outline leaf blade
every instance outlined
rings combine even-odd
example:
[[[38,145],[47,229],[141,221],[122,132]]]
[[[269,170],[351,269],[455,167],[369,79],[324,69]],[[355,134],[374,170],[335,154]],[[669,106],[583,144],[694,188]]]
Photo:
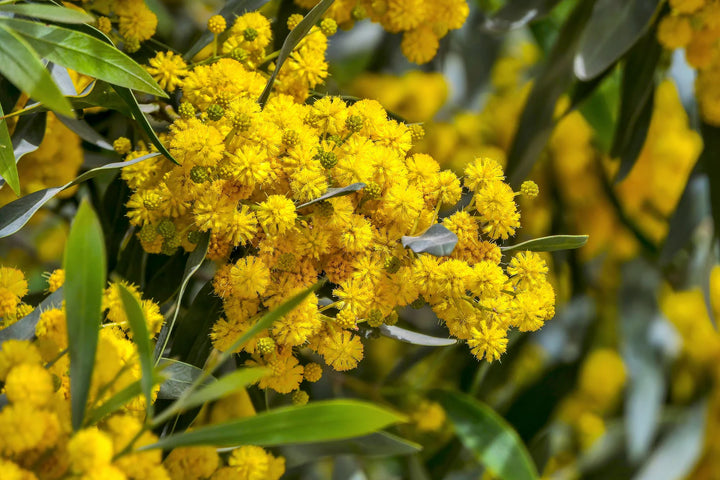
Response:
[[[33,4],[10,4],[6,5],[0,5],[0,12],[4,12],[57,22],[70,24],[75,23],[89,23],[95,21],[94,17],[84,12],[73,9],[51,5]]]
[[[403,236],[401,239],[402,247],[409,248],[416,253],[426,253],[436,256],[449,256],[452,252],[458,241],[457,235],[442,224],[434,224],[422,234],[418,236]]]
[[[66,277],[63,290],[65,299],[70,363],[70,374],[72,425],[75,431],[83,425],[88,394],[93,371],[101,321],[101,306],[106,272],[103,234],[97,217],[88,203],[82,202],[71,227],[65,251],[64,266]]]
[[[536,251],[547,252],[580,248],[586,244],[589,237],[588,235],[556,235],[552,236],[542,237],[530,240],[514,245],[501,247],[501,252],[508,252],[521,250],[528,251]]]
[[[242,368],[224,376],[200,389],[195,391],[180,401],[181,409],[187,410],[205,403],[217,400],[233,392],[246,387],[258,381],[263,376],[268,373],[268,369],[260,367],[250,367],[248,368]]]
[[[7,124],[7,120],[0,120],[0,175],[10,187],[17,196],[20,196],[20,184],[18,171],[13,152],[12,143]],[[1,104],[0,106],[0,116],[4,115]]]
[[[379,328],[380,333],[384,336],[406,343],[425,346],[449,346],[457,343],[457,339],[434,337],[420,333],[408,330],[395,326],[381,325]]]

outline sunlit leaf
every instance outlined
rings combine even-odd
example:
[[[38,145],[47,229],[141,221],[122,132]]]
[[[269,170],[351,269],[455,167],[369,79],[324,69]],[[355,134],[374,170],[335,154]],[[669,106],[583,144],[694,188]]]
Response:
[[[586,244],[588,239],[588,235],[556,235],[554,236],[543,237],[530,240],[514,245],[501,247],[501,252],[522,251],[534,251],[549,252],[553,251],[575,249],[580,248]]]
[[[75,116],[68,100],[64,97],[38,56],[28,42],[5,23],[8,19],[0,16],[0,56],[3,60],[0,64],[0,73],[33,98],[53,110],[70,117]]]
[[[101,320],[101,309],[102,297],[105,284],[106,266],[103,235],[100,223],[88,202],[82,202],[72,223],[67,241],[63,266],[66,273],[64,292],[70,365],[70,387],[73,430],[82,427],[93,372]]]
[[[158,364],[164,367],[163,372],[166,378],[161,385],[158,394],[158,398],[163,399],[178,399],[203,373],[202,369],[192,365],[176,360],[168,358],[161,358]],[[213,377],[207,377],[206,385],[217,380]]]
[[[0,176],[5,180],[16,195],[20,196],[20,185],[18,173],[10,135],[7,126],[7,120],[0,120]],[[0,115],[4,114],[0,104]]]
[[[456,344],[457,340],[450,338],[444,338],[434,337],[420,333],[408,330],[395,326],[381,325],[379,328],[380,333],[384,336],[407,343],[426,346],[446,346]]]
[[[392,424],[404,421],[404,417],[394,412],[370,403],[353,400],[330,400],[314,402],[303,406],[279,408],[250,417],[230,421],[215,425],[196,428],[190,431],[165,437],[153,444],[144,446],[139,450],[146,450],[158,448],[168,449],[182,446],[207,445],[222,447],[245,445],[271,446],[307,443],[345,439],[369,434]]]
[[[261,367],[254,368],[242,368],[230,373],[203,387],[193,392],[180,400],[180,408],[186,410],[217,400],[257,382],[261,378],[268,373],[268,369]]]
[[[331,198],[339,197],[351,194],[360,190],[366,187],[366,183],[358,182],[352,184],[345,187],[337,188],[328,188],[326,193],[317,198],[310,201],[297,206],[297,209],[305,208],[305,207],[322,202]]]
[[[50,5],[38,4],[9,4],[5,5],[0,5],[0,12],[31,17],[39,19],[68,24],[77,23],[89,23],[95,21],[94,17],[84,12],[74,9]]]

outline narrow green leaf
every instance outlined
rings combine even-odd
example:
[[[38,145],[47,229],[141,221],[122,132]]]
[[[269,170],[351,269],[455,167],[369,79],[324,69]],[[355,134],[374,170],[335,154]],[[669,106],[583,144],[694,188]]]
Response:
[[[272,446],[338,440],[360,436],[375,432],[389,425],[405,421],[404,417],[397,413],[369,403],[353,400],[332,400],[315,402],[307,405],[281,408],[262,413],[255,416],[226,422],[208,427],[200,427],[190,431],[166,437],[153,444],[142,447],[139,450],[168,449],[183,446],[206,445],[225,447],[245,445]]]
[[[174,163],[179,165],[179,163],[170,153],[160,140],[142,111],[133,92],[127,88],[119,86],[113,85],[113,88],[121,99],[126,103],[130,110],[134,119],[138,122],[143,130],[148,136],[151,142],[163,155]]]
[[[35,336],[35,329],[42,312],[55,308],[61,308],[64,296],[62,286],[43,300],[31,313],[14,323],[0,330],[0,347],[4,341],[11,339],[30,340]]]
[[[586,27],[581,40],[579,49],[574,61],[574,71],[577,77],[582,80],[588,80],[598,75],[620,59],[640,38],[647,30],[660,2],[656,0],[597,0],[592,15]]]
[[[288,469],[331,456],[344,455],[355,455],[365,457],[383,457],[411,455],[422,450],[422,446],[418,444],[397,436],[382,431],[367,435],[344,440],[338,440],[330,442],[311,443],[300,445],[290,445],[281,449],[281,453],[286,459]]]
[[[659,258],[659,262],[662,267],[668,266],[679,252],[692,240],[693,233],[705,218],[711,217],[710,200],[710,182],[706,175],[691,174],[676,208],[669,221],[668,233],[663,244]],[[705,147],[709,146],[706,142]]]
[[[0,238],[4,238],[20,230],[39,209],[59,193],[64,190],[106,172],[130,166],[153,157],[159,156],[159,153],[152,153],[127,162],[120,162],[108,164],[88,171],[81,175],[71,182],[63,186],[49,188],[37,191],[16,200],[0,208]]]
[[[113,46],[84,33],[66,28],[18,19],[2,18],[1,22],[11,28],[24,38],[38,53],[42,57],[76,71],[121,87],[130,88],[166,98],[167,94],[163,91],[146,71],[132,59]]]
[[[352,184],[345,187],[337,188],[328,188],[327,192],[319,197],[310,201],[297,206],[297,210],[314,204],[316,204],[331,198],[339,197],[351,194],[360,190],[366,187],[366,183],[358,182]]]
[[[268,373],[267,368],[258,367],[254,368],[242,368],[224,376],[200,389],[181,399],[179,408],[183,410],[187,410],[205,403],[214,401],[219,399],[254,383]]]
[[[141,305],[137,298],[122,284],[118,284],[119,289],[125,312],[133,334],[133,342],[137,345],[139,359],[141,367],[141,387],[146,400],[146,409],[148,418],[153,416],[152,401],[153,375],[153,366],[152,349],[146,319]]]
[[[257,10],[269,0],[230,0],[225,2],[223,8],[218,12],[226,21],[228,26],[232,25],[236,18],[246,12]],[[213,40],[214,35],[210,31],[205,31],[200,37],[183,56],[186,61],[190,60]],[[221,40],[224,38],[221,34]]]
[[[704,167],[709,179],[711,208],[715,235],[720,235],[720,161],[717,160],[720,158],[720,127],[713,126],[702,121],[700,128],[703,141],[703,149],[699,161]]]
[[[72,422],[73,429],[77,430],[83,423],[92,374],[94,366],[102,312],[101,307],[106,271],[106,263],[102,230],[98,219],[88,202],[84,201],[80,205],[70,230],[65,251],[64,264],[66,275],[64,289],[70,364],[70,379]]]
[[[39,19],[68,24],[77,23],[89,23],[95,21],[94,17],[84,12],[73,9],[51,5],[35,4],[10,4],[6,5],[0,5],[0,12],[4,12],[19,15],[38,18]]]
[[[13,152],[15,157],[15,162],[18,163],[23,156],[36,151],[40,146],[45,136],[47,116],[45,112],[34,113],[34,114],[21,117],[16,124],[12,137]]]
[[[175,325],[180,309],[185,290],[191,277],[195,274],[202,264],[206,256],[209,245],[209,231],[202,234],[200,240],[193,251],[189,255],[182,278],[172,318],[169,322],[165,322],[158,337],[154,354],[157,363],[164,352]]]
[[[276,78],[285,61],[290,55],[294,49],[310,30],[321,18],[325,11],[330,7],[334,0],[322,0],[315,6],[308,13],[289,34],[286,38],[276,60],[276,66],[269,79],[264,89],[257,102],[263,107],[267,101]]]
[[[457,235],[442,224],[434,224],[426,231],[422,235],[416,236],[402,236],[401,241],[403,247],[408,248],[417,253],[426,253],[436,256],[449,256],[452,252],[458,241]]]
[[[554,236],[543,237],[530,240],[514,245],[501,247],[501,252],[522,251],[533,251],[548,252],[562,250],[567,250],[580,248],[586,244],[588,239],[588,235],[556,235]]]
[[[129,402],[143,393],[142,378],[132,383],[115,394],[100,406],[94,409],[87,415],[85,425],[94,425],[109,415],[119,410]],[[163,381],[165,372],[154,371],[153,376],[153,387]]]
[[[496,478],[503,480],[538,480],[539,476],[529,454],[518,435],[508,423],[488,406],[467,395],[450,391],[434,391],[431,396],[440,402],[454,426],[456,433],[465,447],[469,449],[480,463]]]
[[[496,12],[490,17],[486,19],[482,27],[489,32],[502,33],[522,27],[535,20],[541,18],[552,10],[561,0],[509,0]]]
[[[457,343],[456,339],[434,337],[420,333],[408,330],[395,326],[380,325],[379,329],[380,333],[384,336],[410,344],[428,346],[449,346]]]
[[[166,378],[161,385],[158,394],[158,398],[163,399],[177,399],[203,374],[203,370],[193,365],[169,358],[161,358],[159,364],[164,369],[162,370]],[[203,385],[216,381],[215,377],[208,377]]]
[[[15,86],[28,93],[31,97],[57,112],[70,117],[75,117],[69,101],[65,98],[42,63],[39,57],[26,40],[5,25],[3,21],[0,25],[0,58],[4,59],[0,65],[0,73],[12,82]],[[11,20],[12,19],[0,18],[0,20]]]
[[[565,22],[545,63],[535,80],[520,118],[514,140],[509,153],[506,171],[510,185],[517,189],[529,173],[545,147],[554,126],[554,115],[557,101],[573,82],[573,59],[578,47],[580,37],[596,0],[584,0],[578,3]]]
[[[0,175],[10,187],[17,196],[20,196],[20,183],[11,140],[7,126],[7,120],[0,120]],[[0,116],[4,115],[1,104],[0,106]]]

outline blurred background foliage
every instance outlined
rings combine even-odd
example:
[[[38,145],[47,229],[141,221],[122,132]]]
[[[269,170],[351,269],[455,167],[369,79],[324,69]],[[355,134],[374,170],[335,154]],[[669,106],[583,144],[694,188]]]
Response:
[[[499,362],[479,364],[462,346],[426,346],[379,337],[366,341],[366,360],[351,374],[332,372],[310,388],[311,398],[358,397],[405,411],[412,420],[393,432],[423,447],[379,436],[354,444],[296,446],[279,449],[289,463],[286,478],[420,479],[531,478],[488,467],[487,453],[463,433],[463,402],[435,390],[446,389],[476,398],[496,412],[518,433],[541,477],[557,479],[720,479],[720,336],[715,325],[720,311],[720,269],[716,267],[720,213],[720,4],[715,0],[469,0],[467,21],[438,38],[437,55],[419,65],[409,61],[402,31],[365,18],[375,2],[337,0],[328,12],[342,28],[327,49],[331,75],[317,93],[376,99],[397,118],[422,125],[426,134],[414,151],[430,153],[442,166],[461,174],[466,164],[481,155],[501,161],[514,188],[529,177],[540,185],[540,197],[520,200],[523,222],[520,240],[555,234],[589,234],[585,248],[546,254],[557,295],[556,317],[539,332],[511,336],[507,354]],[[0,258],[30,273],[30,299],[43,298],[43,272],[59,267],[78,188],[92,201],[104,227],[111,266],[162,305],[174,294],[153,278],[182,276],[187,255],[152,256],[124,244],[128,225],[119,201],[130,193],[112,171],[64,191],[19,234],[2,239]],[[76,121],[41,113],[10,118],[14,148],[25,145],[18,171],[23,194],[67,183],[80,172],[118,159],[109,144],[119,136],[142,140],[144,132],[126,119],[122,101],[116,109],[86,108]],[[205,28],[206,19],[224,7],[231,13],[259,7],[278,19],[273,25],[276,50],[287,33],[286,20],[292,13],[304,13],[316,2],[284,0],[270,2],[147,0],[148,7],[158,16],[157,35],[129,54],[141,65],[167,46],[184,53]],[[446,336],[429,308],[404,310],[400,323],[439,338]],[[167,115],[139,94],[140,107],[154,127],[162,127]],[[193,279],[184,312],[212,272],[205,267]],[[229,409],[259,401],[244,394],[223,400]],[[11,112],[12,85],[1,84],[3,110]],[[76,94],[88,85],[86,77],[69,78]],[[6,186],[0,190],[0,205],[15,198]]]

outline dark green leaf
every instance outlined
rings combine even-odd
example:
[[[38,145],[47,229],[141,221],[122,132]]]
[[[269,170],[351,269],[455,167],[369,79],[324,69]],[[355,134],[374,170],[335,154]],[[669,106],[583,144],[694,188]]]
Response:
[[[381,325],[379,328],[380,333],[384,336],[410,344],[428,346],[446,346],[456,344],[457,340],[449,338],[444,338],[434,337],[404,329],[396,326]]]
[[[101,135],[90,126],[86,121],[77,119],[72,119],[65,117],[58,117],[61,122],[72,131],[85,141],[100,148],[111,152],[113,149],[112,145]]]
[[[280,408],[249,417],[206,427],[200,427],[190,431],[166,437],[153,444],[141,447],[140,451],[159,448],[168,449],[181,446],[208,445],[223,447],[246,445],[271,446],[306,443],[345,439],[368,434],[404,420],[401,415],[369,403],[352,400],[332,400],[315,402],[302,406]]]
[[[704,219],[710,216],[710,186],[708,178],[703,175],[692,175],[688,181],[675,211],[669,221],[668,233],[661,251],[659,261],[662,266],[669,265],[677,253],[691,241],[692,234]]]
[[[315,6],[308,13],[289,34],[286,38],[276,60],[276,66],[269,79],[264,89],[257,102],[263,107],[267,101],[273,86],[275,80],[286,59],[289,57],[293,50],[322,16],[325,12],[332,4],[334,0],[322,0]]]
[[[584,27],[592,11],[595,0],[582,0],[573,10],[563,26],[545,64],[535,80],[520,118],[516,133],[509,153],[506,171],[511,186],[516,189],[528,175],[546,145],[554,126],[554,115],[557,101],[570,85],[573,79],[573,60]]]
[[[161,358],[158,365],[164,366],[163,373],[167,378],[161,385],[158,394],[158,399],[178,399],[204,372],[199,368],[189,364],[168,358]],[[209,377],[204,384],[208,384],[217,380],[213,377]]]
[[[710,183],[710,191],[711,209],[714,226],[714,230],[716,237],[720,234],[720,127],[715,127],[703,122],[700,127],[704,147],[701,154],[700,161],[706,170]]]
[[[106,265],[103,234],[99,221],[87,201],[81,203],[71,227],[66,246],[63,266],[66,273],[64,291],[70,364],[70,380],[72,419],[73,430],[79,429],[83,424],[94,364],[101,320],[101,304],[105,283]]]
[[[595,88],[584,100],[579,107],[579,111],[594,130],[594,142],[604,154],[609,154],[612,145],[616,121],[617,108],[620,98],[620,68],[613,68],[611,72],[607,72],[588,82],[578,82],[572,96],[571,103],[580,99],[575,95],[581,95],[582,85],[587,85],[594,82],[595,79],[599,80]]]
[[[0,12],[4,12],[16,15],[19,15],[68,24],[77,23],[89,23],[95,21],[94,17],[86,13],[73,9],[51,5],[35,4],[10,4],[8,5],[0,5]]]
[[[226,21],[228,26],[231,26],[237,17],[247,12],[257,10],[269,0],[230,0],[225,2],[223,8],[218,12]],[[200,37],[182,57],[187,61],[191,60],[196,55],[213,40],[214,35],[210,31],[205,31]]]
[[[261,378],[269,372],[266,368],[258,367],[253,368],[242,368],[223,376],[216,381],[208,384],[202,388],[191,393],[187,396],[180,399],[178,409],[187,410],[217,400],[257,382]]]
[[[286,459],[288,469],[327,457],[347,454],[365,457],[382,457],[410,455],[418,452],[422,449],[421,445],[415,443],[385,432],[378,432],[367,435],[345,440],[297,445],[291,445],[281,449],[283,455]]]
[[[184,293],[190,279],[201,266],[206,256],[209,244],[209,232],[205,232],[201,237],[195,249],[189,256],[183,272],[175,307],[172,318],[169,322],[165,322],[159,335],[154,354],[154,357],[159,360],[165,349],[177,319],[182,303]]]
[[[163,155],[174,163],[180,165],[177,161],[170,153],[158,138],[152,127],[142,111],[133,92],[127,88],[113,85],[113,88],[120,98],[126,103],[130,110],[133,118],[137,121],[152,143]]]
[[[211,349],[211,344],[209,334],[214,323],[222,315],[222,301],[214,292],[212,281],[208,281],[195,296],[189,309],[179,320],[176,332],[173,337],[170,356],[198,367],[203,367]]]
[[[340,188],[328,188],[327,192],[321,196],[317,198],[296,207],[299,209],[315,204],[316,204],[329,199],[342,196],[349,195],[362,189],[366,187],[366,183],[359,182]]]
[[[576,249],[585,245],[588,239],[588,235],[557,235],[553,236],[543,237],[534,239],[514,245],[501,247],[501,251],[505,252],[518,251],[535,251],[548,252],[562,250]]]
[[[620,110],[617,119],[613,145],[610,153],[614,157],[621,157],[621,166],[614,182],[620,182],[632,168],[643,144],[648,130],[654,96],[655,76],[662,49],[656,38],[656,29],[652,28],[627,54],[623,71],[621,90]]]
[[[5,341],[10,339],[29,340],[35,336],[35,329],[41,314],[45,311],[55,308],[61,308],[64,296],[62,286],[46,298],[29,314],[16,322],[0,330],[0,345]]]
[[[21,229],[40,208],[62,191],[72,186],[76,185],[105,172],[118,169],[135,164],[150,158],[158,156],[160,153],[152,153],[127,162],[121,162],[108,164],[94,169],[84,173],[71,182],[63,186],[49,188],[37,191],[16,200],[0,208],[0,238],[9,236]]]
[[[417,253],[426,253],[436,256],[449,256],[453,250],[458,241],[457,235],[441,224],[434,224],[425,232],[419,236],[402,236],[401,241],[403,247],[408,248]]]
[[[162,305],[175,294],[180,286],[176,281],[168,282],[167,278],[178,279],[182,277],[189,255],[183,248],[178,248],[173,255],[154,254],[148,255],[145,271],[145,279],[143,283],[144,297],[153,299],[157,303]]]
[[[488,31],[500,33],[515,29],[522,27],[536,19],[540,18],[552,10],[561,0],[508,0],[501,8],[485,21],[483,28]]]
[[[0,120],[0,177],[5,180],[16,195],[20,197],[20,184],[12,143],[7,126],[7,120]],[[0,116],[4,115],[1,104],[0,106]]]
[[[465,394],[449,391],[434,391],[431,396],[441,403],[454,427],[456,433],[466,448],[471,451],[477,460],[496,478],[503,480],[538,480],[539,476],[529,454],[518,435],[508,423],[488,406]]]
[[[578,52],[574,61],[574,71],[577,77],[582,80],[588,80],[597,76],[621,58],[640,38],[647,31],[651,20],[659,4],[659,0],[597,0],[592,15],[585,28]]]
[[[33,152],[37,150],[44,139],[46,128],[46,122],[47,114],[43,112],[21,117],[18,121],[12,136],[12,144],[16,163],[25,155]]]
[[[707,402],[700,402],[685,411],[682,419],[664,438],[640,470],[633,478],[633,480],[673,480],[685,478],[690,474],[703,452],[703,448],[707,415]]]
[[[130,88],[162,97],[168,96],[144,69],[133,60],[113,46],[84,33],[66,28],[17,19],[2,18],[2,23],[13,29],[27,41],[42,57],[76,71],[121,87]]]
[[[53,110],[70,117],[74,116],[70,103],[62,94],[57,86],[53,81],[50,74],[45,68],[39,57],[25,39],[1,22],[0,27],[0,58],[4,59],[0,65],[0,73],[33,98]]]
[[[152,416],[152,390],[154,382],[153,375],[153,366],[152,349],[147,328],[147,322],[141,305],[137,298],[130,292],[124,284],[120,283],[116,286],[118,286],[126,315],[132,331],[133,337],[133,341],[137,347],[142,376],[140,380],[143,394],[146,400],[146,409],[148,418]]]

